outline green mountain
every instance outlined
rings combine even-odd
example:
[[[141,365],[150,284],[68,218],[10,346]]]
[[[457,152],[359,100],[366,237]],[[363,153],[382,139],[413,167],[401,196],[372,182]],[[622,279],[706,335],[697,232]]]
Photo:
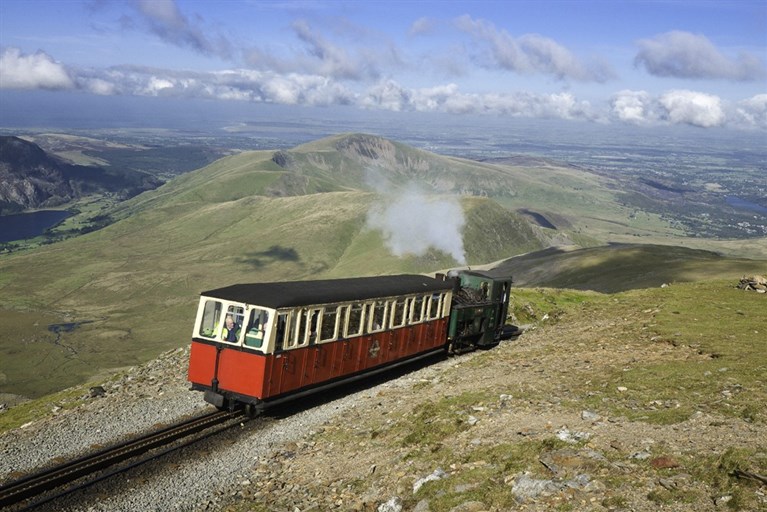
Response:
[[[80,382],[102,369],[130,366],[146,360],[167,349],[188,344],[198,294],[202,290],[234,283],[424,271],[458,265],[463,255],[468,263],[481,263],[547,247],[550,235],[487,197],[441,195],[465,184],[464,172],[480,173],[487,165],[458,162],[373,137],[351,136],[324,140],[289,151],[244,153],[223,159],[120,204],[111,214],[117,221],[103,229],[57,243],[0,257],[0,305],[3,317],[0,330],[0,391],[34,396]],[[418,237],[427,232],[438,246],[399,255],[390,246],[397,233],[371,227],[371,216],[380,215],[383,223],[401,192],[410,200],[399,208],[421,208],[401,222]],[[461,250],[440,248],[439,241],[457,237]],[[442,176],[439,190],[415,178]],[[382,182],[387,190],[375,191]],[[507,172],[492,171],[499,177]]]
[[[324,139],[288,150],[247,152],[226,157],[119,204],[107,214],[115,221],[103,229],[35,249],[0,255],[0,401],[11,400],[2,393],[34,397],[88,380],[101,373],[147,361],[166,349],[188,345],[199,291],[236,283],[419,272],[512,259],[502,264],[517,276],[517,284],[580,287],[606,290],[674,281],[674,275],[658,274],[658,267],[669,273],[699,256],[683,252],[669,262],[661,249],[588,249],[572,253],[546,247],[568,245],[595,246],[622,236],[667,236],[674,231],[656,219],[630,212],[619,204],[613,183],[582,170],[542,161],[497,165],[440,156],[371,135],[349,134]],[[707,252],[697,269],[704,269],[719,256]],[[721,260],[719,269],[727,269],[729,260]]]

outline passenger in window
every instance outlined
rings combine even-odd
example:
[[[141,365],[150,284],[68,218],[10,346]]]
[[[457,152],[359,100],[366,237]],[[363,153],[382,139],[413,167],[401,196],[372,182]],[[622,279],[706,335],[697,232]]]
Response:
[[[222,333],[222,340],[229,342],[237,342],[238,340],[240,329],[240,325],[236,323],[231,315],[227,315],[225,321],[225,326]]]
[[[312,314],[310,322],[310,326],[309,343],[314,344],[316,340],[318,318],[319,310],[315,310]]]

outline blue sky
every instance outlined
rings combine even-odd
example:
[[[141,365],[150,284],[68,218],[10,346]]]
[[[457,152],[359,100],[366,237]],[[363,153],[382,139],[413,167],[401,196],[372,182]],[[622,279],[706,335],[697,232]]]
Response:
[[[0,110],[12,102],[34,101],[34,90],[68,103],[74,94],[97,97],[195,98],[230,104],[238,102],[401,112],[431,112],[516,118],[546,118],[646,126],[671,125],[767,130],[767,1],[659,1],[559,0],[476,2],[335,1],[175,0],[0,0]]]

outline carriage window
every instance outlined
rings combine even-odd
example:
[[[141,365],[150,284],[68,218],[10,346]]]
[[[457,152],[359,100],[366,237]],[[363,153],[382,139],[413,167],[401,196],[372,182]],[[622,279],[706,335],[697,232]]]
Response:
[[[400,325],[401,315],[398,315],[398,312],[401,308],[401,304],[395,300],[388,303],[388,313],[390,325],[391,328],[397,327]]]
[[[375,301],[369,305],[370,315],[370,319],[369,332],[377,332],[383,330],[386,324],[386,301]]]
[[[348,319],[346,331],[346,337],[359,335],[362,333],[364,312],[364,304],[354,304],[348,307]]]
[[[290,327],[290,334],[285,345],[285,348],[292,348],[294,347],[303,340],[303,334],[306,329],[306,309],[301,309],[293,312],[293,323]]]
[[[411,323],[418,323],[422,321],[423,317],[423,312],[424,298],[423,296],[419,296],[413,299],[413,303],[411,319]]]
[[[203,312],[199,329],[199,335],[210,338],[214,338],[216,334],[216,330],[219,324],[221,316],[222,306],[221,302],[212,300],[207,300],[204,305]]]
[[[336,338],[336,327],[338,315],[338,307],[328,307],[323,312],[320,330],[320,342],[326,341],[330,341]]]
[[[289,313],[280,313],[277,315],[276,332],[276,342],[275,351],[281,351],[286,346],[290,346],[289,337]]]
[[[399,313],[399,325],[404,325],[408,322],[412,306],[413,300],[412,298],[406,298],[402,303],[402,307]]]
[[[305,343],[314,344],[317,339],[317,331],[318,323],[321,311],[320,309],[314,309],[310,310],[307,310],[307,316],[308,320],[307,327],[307,331],[305,339]]]
[[[440,317],[440,306],[442,298],[442,294],[438,294],[434,293],[430,298],[429,305],[429,311],[428,315],[430,319],[434,319]]]
[[[306,325],[306,309],[301,309],[293,312],[293,323],[292,334],[290,338],[290,341],[285,348],[293,348],[303,343],[305,335]]]
[[[238,343],[240,339],[244,317],[244,308],[237,306],[229,306],[221,330],[221,340],[230,343]]]
[[[254,348],[262,348],[266,335],[266,325],[269,319],[269,315],[268,311],[258,308],[253,308],[250,312],[245,333],[245,345]]]
[[[319,317],[320,309],[309,309],[303,308],[294,312],[294,325],[290,342],[286,348],[294,348],[300,346],[304,346],[308,344],[312,344],[316,341],[317,333],[317,328]]]

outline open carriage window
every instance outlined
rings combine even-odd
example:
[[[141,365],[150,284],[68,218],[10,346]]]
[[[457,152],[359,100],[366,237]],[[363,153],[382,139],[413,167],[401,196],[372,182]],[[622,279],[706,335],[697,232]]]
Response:
[[[307,331],[305,340],[307,344],[312,344],[316,343],[317,339],[317,335],[318,323],[319,323],[321,310],[319,309],[311,309],[307,311],[308,322],[307,325]]]
[[[248,322],[245,333],[245,345],[254,348],[262,348],[266,336],[267,324],[269,320],[269,314],[266,310],[258,308],[252,308],[248,317]]]
[[[293,348],[303,344],[306,328],[306,316],[307,310],[303,309],[299,309],[294,312],[294,320],[290,342],[284,348]]]
[[[395,300],[388,302],[388,311],[389,327],[392,328],[397,327],[401,325],[401,317],[398,313],[401,309],[401,303]]]
[[[386,301],[375,301],[369,305],[369,309],[370,313],[369,318],[370,324],[368,330],[370,332],[378,332],[383,330],[386,325]]]
[[[404,325],[409,322],[413,302],[413,298],[405,298],[401,303],[401,308],[398,314],[398,325]]]
[[[346,331],[346,337],[356,336],[362,334],[364,317],[364,304],[356,303],[348,307],[348,319]]]
[[[336,329],[338,314],[338,307],[326,307],[323,312],[320,330],[320,342],[329,341],[334,340],[337,336]]]
[[[201,336],[209,338],[215,338],[217,328],[221,319],[222,303],[214,300],[206,300],[203,307],[203,311],[198,333]]]
[[[424,296],[418,296],[413,299],[412,313],[411,314],[410,323],[420,323],[423,319]]]
[[[293,312],[289,313],[285,312],[277,314],[276,326],[275,347],[275,351],[280,351],[290,345],[290,341],[289,320]]]
[[[239,342],[241,335],[244,318],[244,308],[239,306],[232,306],[234,305],[228,307],[221,331],[221,339],[222,341],[235,344]]]
[[[429,299],[428,306],[428,319],[435,319],[440,317],[442,294],[435,293],[431,295]]]
[[[316,342],[320,309],[312,309],[302,308],[294,312],[294,322],[292,332],[292,338],[289,344],[284,348],[293,348],[305,346]]]

